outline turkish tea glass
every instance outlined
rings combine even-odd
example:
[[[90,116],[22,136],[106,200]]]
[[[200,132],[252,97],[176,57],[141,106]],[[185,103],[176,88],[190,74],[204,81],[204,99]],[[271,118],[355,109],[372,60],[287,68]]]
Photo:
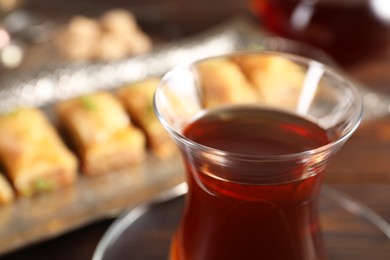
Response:
[[[315,46],[323,50],[334,58],[342,65],[355,65],[371,59],[385,55],[389,45],[390,39],[388,32],[390,28],[390,6],[388,1],[374,0],[343,1],[325,0],[287,0],[249,0],[250,9],[259,22],[259,26],[276,35]]]
[[[290,54],[270,52],[238,52],[221,56],[207,58],[179,66],[168,72],[162,79],[155,93],[154,104],[155,113],[181,151],[186,170],[186,178],[189,190],[186,196],[185,207],[180,223],[172,240],[169,259],[191,260],[238,259],[325,259],[318,213],[318,198],[323,174],[330,159],[348,139],[358,126],[362,115],[362,104],[359,94],[350,80],[339,72],[316,61]]]

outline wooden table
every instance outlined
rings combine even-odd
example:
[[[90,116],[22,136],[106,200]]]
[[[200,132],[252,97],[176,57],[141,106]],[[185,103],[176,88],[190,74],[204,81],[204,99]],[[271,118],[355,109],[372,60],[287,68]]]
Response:
[[[364,122],[361,126],[333,160],[325,179],[325,183],[343,192],[371,208],[387,221],[390,222],[390,116]],[[184,37],[203,30],[232,16],[239,13],[247,12],[247,6],[245,1],[234,0],[224,1],[169,0],[161,1],[116,1],[110,4],[102,0],[93,0],[76,3],[78,1],[70,1],[83,11],[90,12],[100,8],[110,8],[114,6],[133,6],[136,14],[149,30],[156,34],[160,34],[166,39],[171,40]],[[113,220],[109,219],[101,221],[52,239],[6,255],[1,258],[7,260],[16,259],[20,260],[27,259],[90,259],[100,239]],[[390,79],[386,81],[386,61],[385,57],[379,66],[375,61],[362,65],[346,68],[350,74],[374,88],[390,93]],[[61,8],[65,11],[71,13],[72,9],[67,5],[48,0],[31,1],[29,8],[46,12],[53,15]],[[383,255],[383,259],[390,259],[390,255]],[[356,247],[365,246],[357,244]],[[385,254],[389,250],[383,250]]]

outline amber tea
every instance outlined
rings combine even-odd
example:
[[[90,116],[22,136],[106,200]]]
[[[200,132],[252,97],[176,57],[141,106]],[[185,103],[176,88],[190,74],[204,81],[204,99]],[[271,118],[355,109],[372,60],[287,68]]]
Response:
[[[299,161],[291,160],[288,164],[278,163],[263,164],[246,162],[223,169],[211,164],[194,168],[187,161],[189,194],[185,213],[175,237],[173,254],[177,256],[172,259],[257,259],[257,255],[264,259],[298,259],[322,259],[321,237],[317,215],[316,200],[318,195],[323,168],[313,169],[309,177],[302,174],[306,170]],[[329,142],[326,132],[314,123],[294,115],[272,110],[267,110],[249,107],[231,107],[207,113],[194,121],[185,128],[184,135],[195,142],[208,147],[232,153],[251,155],[284,155],[301,152],[324,145]],[[232,175],[252,175],[255,179],[257,174],[262,175],[275,172],[283,172],[287,175],[296,175],[296,181],[282,181],[277,184],[263,182],[259,184],[246,183],[242,181],[233,182],[216,177],[226,173],[217,171],[228,171]],[[270,166],[274,169],[264,169]]]

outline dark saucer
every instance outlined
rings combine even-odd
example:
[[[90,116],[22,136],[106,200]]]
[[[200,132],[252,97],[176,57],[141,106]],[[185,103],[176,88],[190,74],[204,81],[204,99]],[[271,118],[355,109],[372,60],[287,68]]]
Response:
[[[377,259],[388,259],[390,253],[390,225],[371,210],[360,203],[329,187],[323,187],[320,198],[320,213],[326,252],[329,260],[338,259]],[[160,203],[150,203],[141,205],[134,209],[117,220],[106,233],[99,244],[94,255],[94,260],[106,259],[167,260],[171,237],[179,220],[184,204],[184,196],[182,195],[171,200]],[[364,241],[365,247],[356,248],[355,244],[358,240],[360,245]],[[386,247],[389,254],[381,255],[375,252],[382,252]]]

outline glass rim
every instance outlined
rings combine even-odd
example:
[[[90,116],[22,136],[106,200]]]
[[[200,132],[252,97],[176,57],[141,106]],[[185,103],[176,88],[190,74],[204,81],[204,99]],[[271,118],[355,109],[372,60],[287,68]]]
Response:
[[[358,127],[362,119],[363,111],[363,100],[352,80],[347,77],[342,72],[323,63],[313,59],[293,54],[284,52],[262,50],[258,51],[235,51],[220,55],[210,56],[181,64],[174,67],[164,74],[159,83],[156,89],[153,100],[153,107],[155,114],[168,133],[176,140],[198,151],[216,156],[226,157],[227,156],[245,161],[279,161],[303,158],[326,152],[344,143],[355,131]],[[170,78],[174,77],[179,72],[184,69],[189,69],[197,64],[211,59],[235,56],[241,54],[255,54],[274,55],[286,58],[294,62],[299,62],[308,65],[312,62],[319,64],[323,67],[325,72],[329,74],[334,78],[347,84],[357,101],[357,106],[358,108],[349,121],[351,122],[350,127],[347,131],[335,139],[325,144],[318,147],[295,153],[283,154],[261,155],[256,155],[241,153],[229,152],[203,145],[192,140],[176,130],[171,126],[160,112],[157,100],[160,95],[164,84],[168,82]],[[253,104],[243,104],[246,105],[255,105]],[[207,109],[203,109],[202,110],[207,111]],[[298,115],[297,113],[290,113]]]

